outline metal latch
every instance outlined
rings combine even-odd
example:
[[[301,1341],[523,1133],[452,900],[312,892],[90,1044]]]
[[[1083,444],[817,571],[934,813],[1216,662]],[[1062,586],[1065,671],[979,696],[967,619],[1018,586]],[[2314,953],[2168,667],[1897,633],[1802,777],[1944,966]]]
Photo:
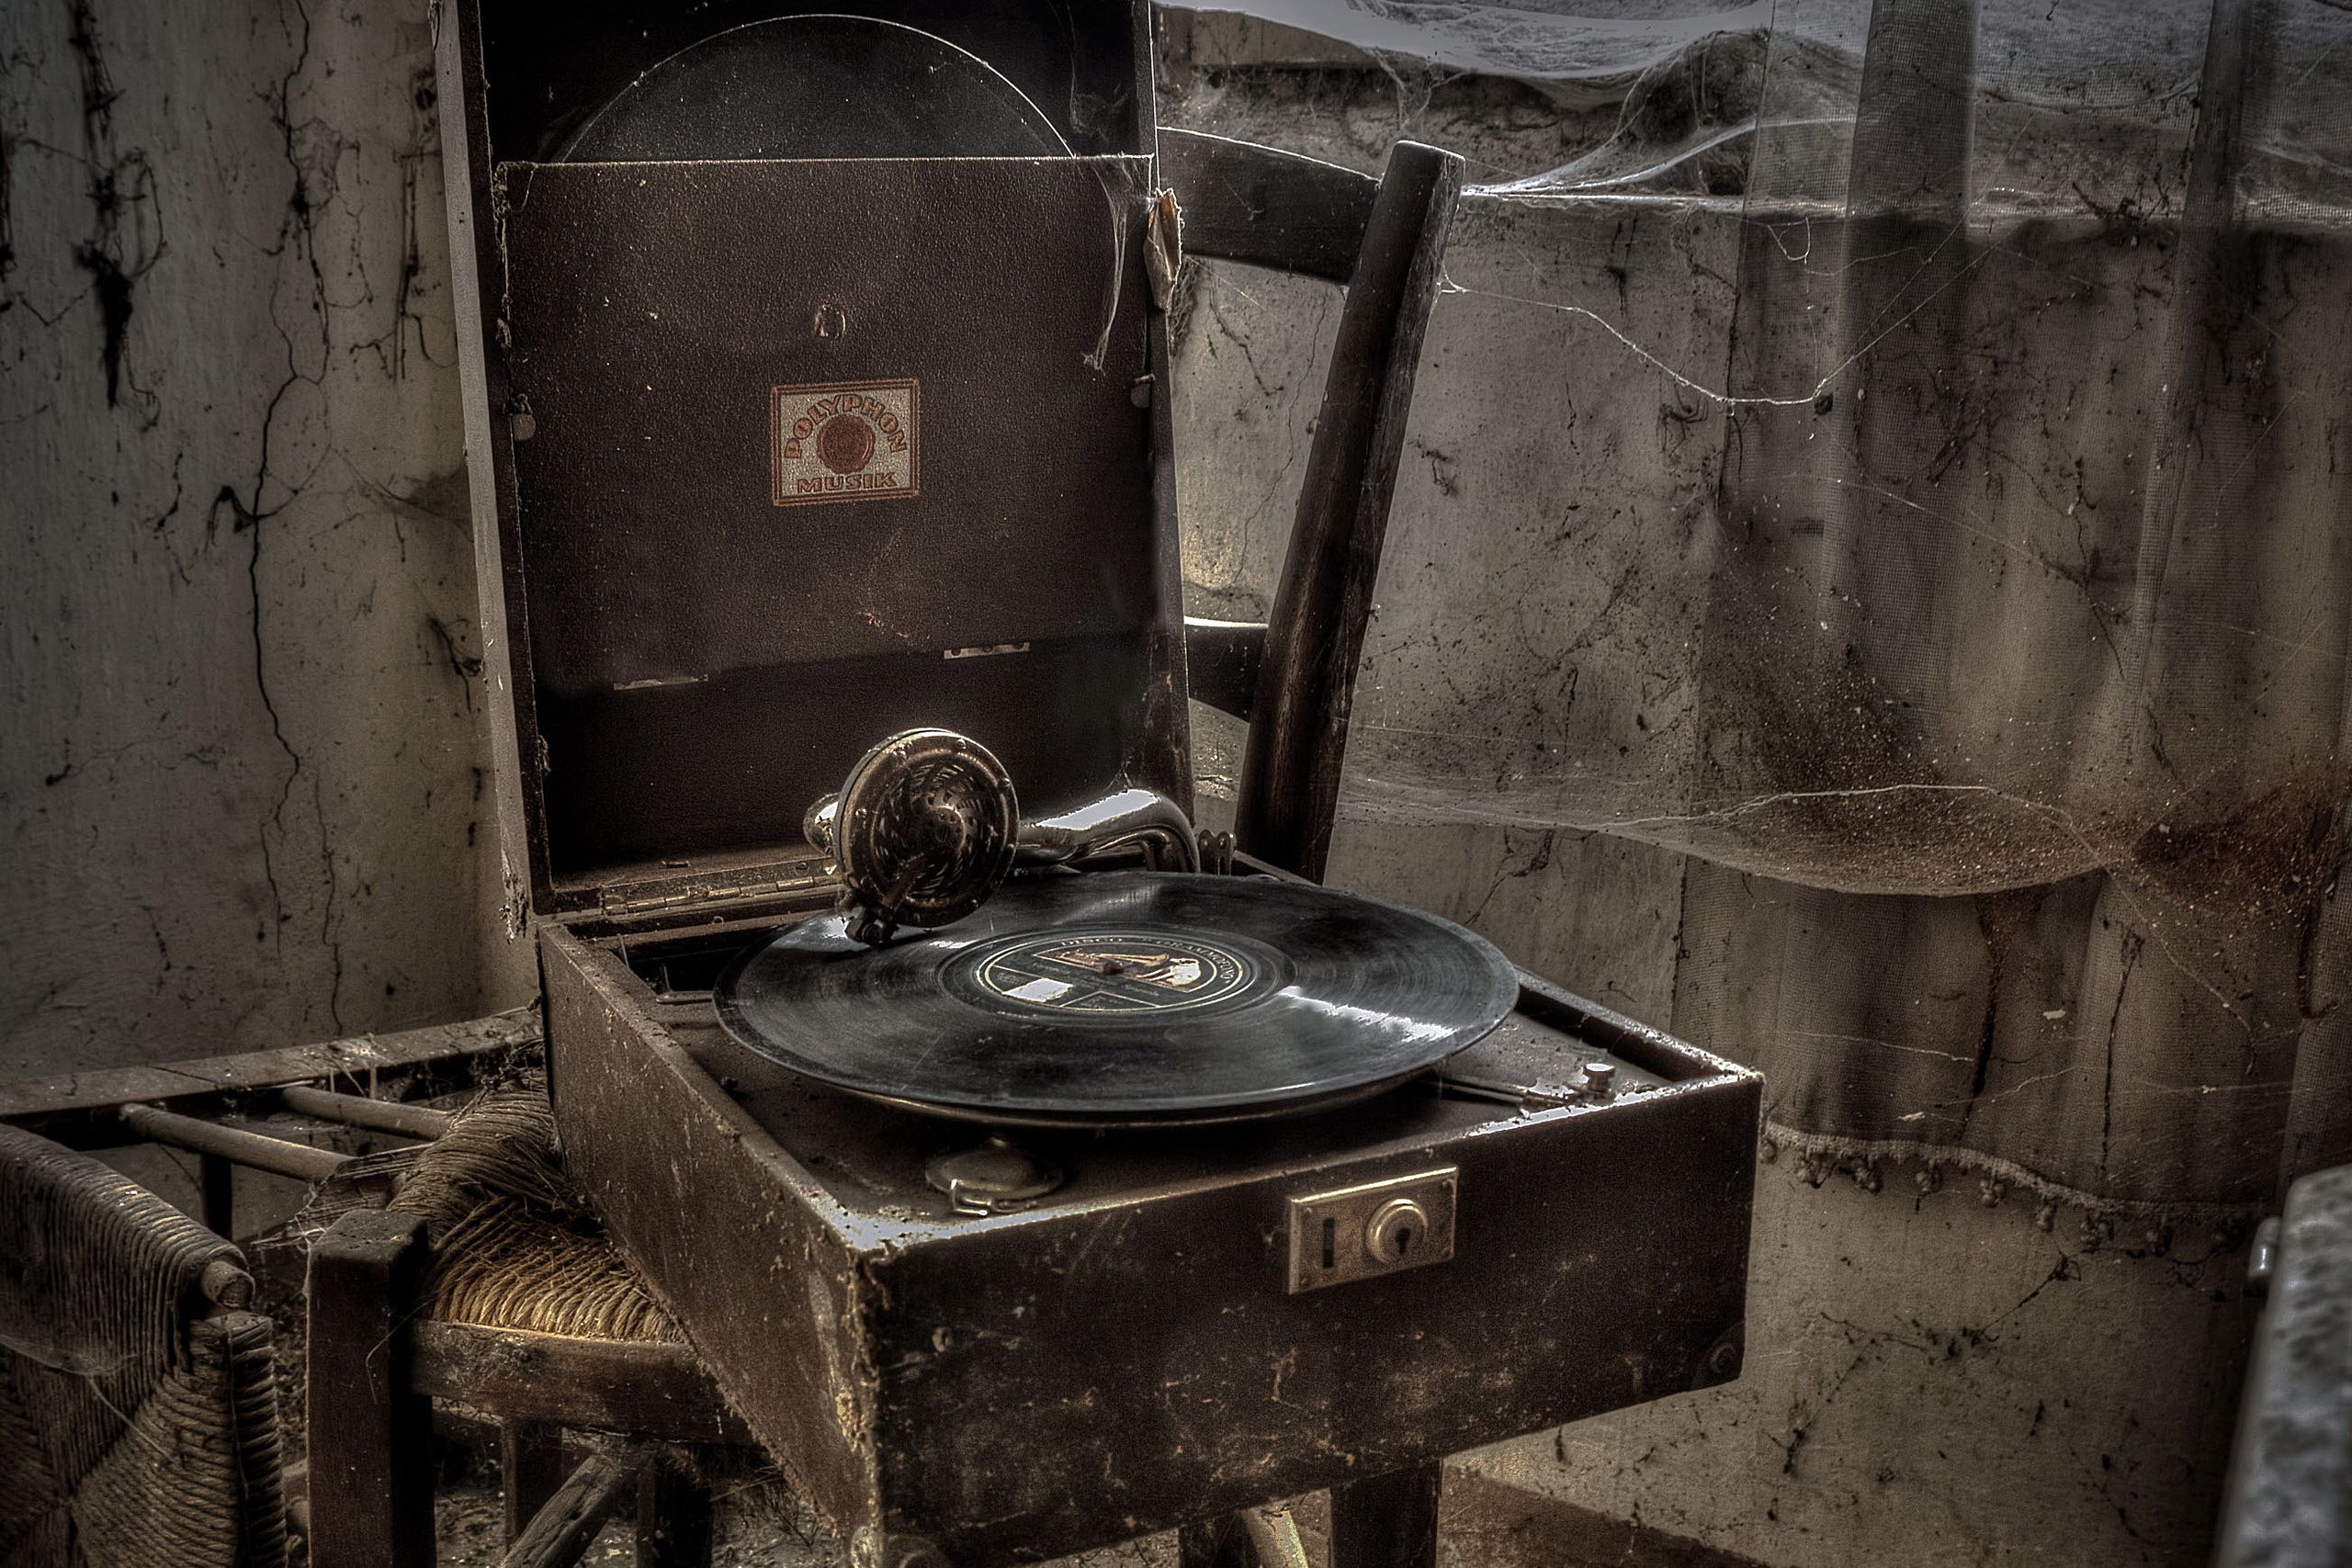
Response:
[[[1446,1260],[1453,1255],[1458,1167],[1449,1165],[1403,1176],[1291,1198],[1288,1201],[1289,1231],[1288,1292],[1295,1293]]]
[[[767,897],[831,893],[834,886],[820,859],[805,860],[707,875],[685,874],[604,886],[599,892],[600,911],[607,917],[676,910],[707,904],[743,903]]]

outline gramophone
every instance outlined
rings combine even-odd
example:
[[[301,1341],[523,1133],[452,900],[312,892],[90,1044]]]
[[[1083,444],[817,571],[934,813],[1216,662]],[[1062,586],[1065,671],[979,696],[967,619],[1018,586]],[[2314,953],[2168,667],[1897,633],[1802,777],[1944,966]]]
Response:
[[[554,1107],[566,1166],[739,1413],[862,1563],[977,1565],[1046,1558],[1329,1485],[1360,1489],[1472,1447],[1737,1375],[1759,1082],[1753,1074],[1544,983],[1448,920],[1285,877],[1193,829],[1167,329],[1151,286],[1158,166],[1148,6],[922,3],[674,6],[448,0],[438,20],[468,437],[510,886],[536,918]]]

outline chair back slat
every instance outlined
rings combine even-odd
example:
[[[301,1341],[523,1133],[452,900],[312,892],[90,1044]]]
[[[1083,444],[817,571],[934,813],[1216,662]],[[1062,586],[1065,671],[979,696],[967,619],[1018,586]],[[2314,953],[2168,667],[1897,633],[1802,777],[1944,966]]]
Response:
[[[1176,192],[1183,209],[1183,245],[1188,254],[1244,263],[1347,283],[1355,272],[1379,184],[1372,177],[1306,156],[1204,133],[1163,129],[1158,141],[1161,182]]]
[[[1440,149],[1402,141],[1393,149],[1351,272],[1291,539],[1272,611],[1236,808],[1237,848],[1317,881],[1324,872],[1336,812],[1359,655],[1370,614],[1421,347],[1440,281],[1444,245],[1461,185],[1463,160]]]

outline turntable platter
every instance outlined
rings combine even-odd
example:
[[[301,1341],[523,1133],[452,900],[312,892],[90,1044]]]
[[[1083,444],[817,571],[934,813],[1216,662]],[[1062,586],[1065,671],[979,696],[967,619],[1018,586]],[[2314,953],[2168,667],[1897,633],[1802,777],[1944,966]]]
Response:
[[[808,919],[738,960],[715,989],[719,1020],[737,1042],[803,1076],[850,1092],[940,1115],[1035,1126],[1181,1124],[1289,1114],[1371,1094],[1423,1070],[1485,1036],[1509,1014],[1519,989],[1513,966],[1486,941],[1441,918],[1315,886],[1250,878],[1134,872],[1039,876],[1012,881],[973,916],[875,949],[850,939],[840,913]]]

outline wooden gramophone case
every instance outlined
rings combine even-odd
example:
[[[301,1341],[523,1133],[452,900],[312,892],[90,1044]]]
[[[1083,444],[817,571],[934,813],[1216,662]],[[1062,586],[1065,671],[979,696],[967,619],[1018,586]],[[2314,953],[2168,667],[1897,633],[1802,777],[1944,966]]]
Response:
[[[707,996],[720,964],[759,932],[828,902],[798,818],[873,740],[913,723],[963,729],[1003,758],[1032,811],[1071,805],[1128,782],[1190,802],[1166,338],[1143,264],[1155,144],[1148,6],[825,5],[944,36],[1018,84],[1074,155],[562,162],[577,128],[650,67],[705,36],[819,6],[616,6],[444,0],[438,48],[471,474],[510,887],[538,919],[551,1082],[566,1163],[754,1430],[819,1509],[877,1561],[1030,1561],[1372,1473],[1737,1374],[1758,1086],[1754,1075],[1529,978],[1510,1022],[1431,1082],[1306,1118],[1204,1130],[1033,1137],[1067,1182],[1023,1213],[962,1215],[923,1177],[932,1156],[978,1143],[983,1130],[855,1101],[799,1080],[726,1038]],[[1292,1199],[1449,1170],[1451,1258],[1295,1292]],[[822,414],[854,394],[879,436],[821,449]],[[1589,1062],[1615,1069],[1607,1099],[1581,1089]]]

